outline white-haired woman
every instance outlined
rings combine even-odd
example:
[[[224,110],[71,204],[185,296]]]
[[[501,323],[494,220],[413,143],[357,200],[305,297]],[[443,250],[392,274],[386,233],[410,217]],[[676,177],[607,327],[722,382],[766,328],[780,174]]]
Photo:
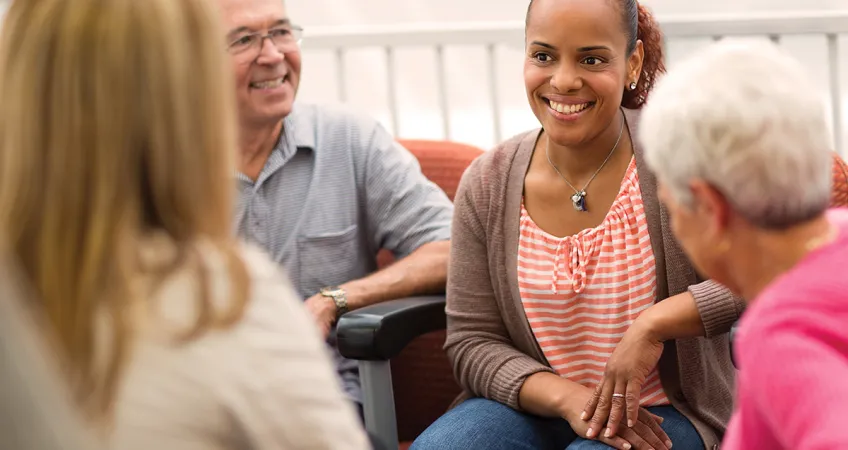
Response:
[[[834,164],[826,115],[815,85],[807,78],[800,64],[768,44],[730,42],[716,45],[672,71],[659,85],[643,114],[640,132],[649,165],[655,170],[674,234],[698,271],[730,288],[748,302],[735,346],[740,372],[735,413],[724,439],[724,449],[810,450],[844,448],[848,442],[848,405],[848,271],[848,209],[829,210]],[[696,305],[685,297],[675,297],[650,308],[633,324],[606,368],[605,382],[640,384],[647,354],[665,340],[702,333]],[[840,161],[835,169],[843,172],[843,181],[845,168]]]

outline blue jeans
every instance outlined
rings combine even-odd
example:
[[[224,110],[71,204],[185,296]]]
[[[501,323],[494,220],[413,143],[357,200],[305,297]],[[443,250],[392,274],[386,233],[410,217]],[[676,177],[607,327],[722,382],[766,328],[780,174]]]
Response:
[[[600,442],[581,438],[576,435],[564,419],[554,418],[544,418],[520,412],[498,402],[480,398],[468,399],[438,419],[414,441],[409,450],[474,450],[478,449],[495,450],[597,450],[613,448]],[[673,450],[704,450],[704,444],[693,425],[685,417],[671,406],[647,408],[651,412],[665,419],[661,426],[673,443]]]

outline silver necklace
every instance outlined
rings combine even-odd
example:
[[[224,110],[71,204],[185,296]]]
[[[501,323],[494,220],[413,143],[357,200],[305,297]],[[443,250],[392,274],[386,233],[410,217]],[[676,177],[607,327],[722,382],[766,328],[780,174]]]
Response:
[[[555,171],[575,192],[571,197],[574,209],[581,212],[588,212],[585,199],[586,197],[586,190],[590,184],[609,160],[617,147],[623,134],[625,122],[623,118],[619,134],[619,135],[614,145],[606,158],[600,166],[586,183],[582,189],[578,190],[571,184],[552,161],[549,155],[548,145],[546,145],[545,151],[548,162]]]

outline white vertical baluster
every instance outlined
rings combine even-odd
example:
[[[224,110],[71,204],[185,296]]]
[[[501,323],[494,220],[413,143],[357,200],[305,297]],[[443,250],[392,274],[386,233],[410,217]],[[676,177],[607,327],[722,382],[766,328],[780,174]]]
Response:
[[[345,51],[341,46],[335,49],[335,59],[337,75],[337,80],[338,98],[341,103],[346,103],[348,99],[347,93],[346,80]]]
[[[396,76],[397,73],[395,65],[394,49],[390,46],[385,46],[387,77],[387,92],[388,104],[392,125],[392,130],[395,137],[398,137],[400,127],[397,100],[397,83]]]
[[[843,133],[841,91],[839,51],[839,36],[836,34],[828,34],[827,37],[829,58],[828,59],[830,78],[830,92],[832,108],[832,115],[835,147],[837,151],[844,156],[848,153],[843,146]]]
[[[488,77],[492,114],[495,145],[499,144],[503,139],[501,111],[501,103],[500,99],[497,72],[497,61],[496,46],[494,43],[487,45],[487,55]]]
[[[451,140],[451,126],[448,96],[448,83],[446,71],[444,49],[443,45],[435,45],[436,59],[437,92],[440,112],[442,120],[443,135],[445,140]]]

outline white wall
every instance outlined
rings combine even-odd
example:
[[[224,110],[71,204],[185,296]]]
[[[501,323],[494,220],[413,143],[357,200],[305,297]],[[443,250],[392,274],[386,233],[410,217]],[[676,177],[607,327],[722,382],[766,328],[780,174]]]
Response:
[[[293,18],[305,26],[325,25],[378,24],[455,21],[497,21],[521,19],[526,9],[527,0],[286,0],[289,11]],[[787,11],[841,9],[848,7],[848,0],[643,0],[644,4],[651,6],[659,14],[679,14],[722,13],[783,10]]]
[[[442,130],[442,117],[439,112],[434,50],[426,48],[404,48],[396,51],[396,66],[398,70],[397,102],[400,118],[397,124],[392,123],[387,90],[386,58],[381,48],[369,48],[350,51],[345,58],[345,73],[342,79],[336,76],[337,66],[331,51],[305,51],[301,100],[320,103],[337,103],[339,99],[339,83],[343,83],[348,94],[347,103],[377,118],[400,137],[442,139],[447,138],[488,148],[495,144],[493,129],[493,112],[489,106],[485,52],[483,48],[464,46],[447,46],[445,52],[449,75],[447,80],[451,130],[447,137]],[[523,20],[527,0],[286,0],[292,19],[306,28],[306,40],[310,28],[334,26],[380,26],[410,23],[460,23]],[[644,0],[658,16],[704,14],[745,14],[755,12],[848,10],[848,0]],[[497,68],[503,135],[508,136],[539,125],[527,107],[521,72],[523,52],[519,45],[514,48],[499,48]],[[822,88],[819,93],[825,101],[829,98],[829,76],[825,38],[820,36],[790,36],[781,43],[805,63]],[[677,39],[669,41],[669,65],[711,41],[706,39]],[[848,112],[848,35],[841,38],[841,78],[844,110]],[[848,128],[848,117],[844,117],[842,129]]]
[[[396,130],[399,137],[413,138],[450,139],[488,148],[495,144],[493,112],[489,104],[488,76],[484,48],[449,45],[445,50],[446,64],[451,70],[447,79],[450,132],[447,136],[442,131],[443,116],[439,113],[434,51],[427,48],[407,48],[396,51],[396,66],[398,70],[397,102],[400,119],[395,125],[390,118],[385,54],[378,48],[356,50],[348,53],[345,59],[346,72],[341,79],[337,76],[337,67],[332,52],[305,51],[303,81],[299,96],[302,101],[322,103],[339,103],[339,82],[344,84],[348,94],[347,103],[377,118],[390,130]],[[522,20],[527,4],[526,0],[286,0],[290,16],[308,30],[316,27],[386,25],[410,23],[481,22]],[[848,10],[848,0],[644,0],[658,16],[702,14],[746,14],[754,12]],[[539,125],[527,107],[521,72],[523,53],[520,46],[498,48],[497,87],[501,108],[497,113],[502,121],[502,135],[508,136]],[[821,87],[819,94],[826,103],[830,98],[827,48],[823,36],[794,36],[783,39],[782,45],[804,62]],[[840,40],[840,51],[843,116],[841,128],[844,143],[842,153],[848,155],[848,32]],[[677,39],[670,42],[668,59],[671,66],[700,46],[710,43],[709,39]],[[0,15],[5,12],[9,0],[0,0]]]

